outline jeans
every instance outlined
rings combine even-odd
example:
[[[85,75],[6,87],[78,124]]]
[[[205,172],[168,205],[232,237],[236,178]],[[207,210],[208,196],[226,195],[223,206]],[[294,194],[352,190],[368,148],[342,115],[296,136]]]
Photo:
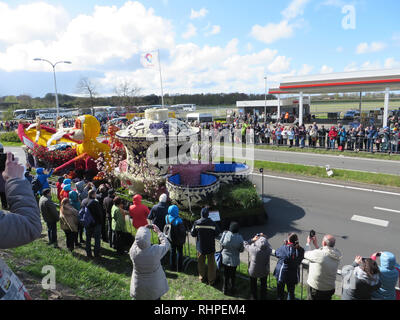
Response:
[[[231,266],[223,265],[224,273],[223,285],[223,289],[224,293],[228,291],[229,285],[230,287],[232,292],[235,288],[235,282],[236,270],[237,266]],[[229,284],[230,281],[230,286]]]
[[[307,286],[308,294],[308,300],[331,300],[331,298],[335,291],[335,289],[334,289],[327,291],[320,291],[313,288],[309,286]]]
[[[277,285],[277,296],[279,300],[284,300],[285,296],[285,285],[286,285],[288,292],[288,300],[295,300],[295,292],[294,294],[295,288],[295,284],[290,284],[282,282],[278,282]]]
[[[257,282],[258,278],[256,278],[250,277],[250,282],[251,298],[255,300],[258,300],[257,287]],[[267,284],[267,277],[263,277],[265,278],[260,278],[260,299],[262,300],[266,298]]]
[[[107,217],[108,238],[110,246],[110,247],[114,248],[113,238],[112,223],[112,217],[110,216]]]
[[[330,140],[330,147],[331,149],[335,149],[335,140],[333,139],[334,140]]]
[[[48,232],[49,244],[57,244],[57,222],[52,222],[54,223],[45,223],[47,224]]]
[[[171,244],[170,255],[170,266],[172,270],[176,270],[179,272],[181,272],[183,267],[183,245],[179,246],[174,244]]]
[[[64,230],[66,238],[66,244],[67,248],[71,250],[71,251],[74,250],[75,239],[77,238],[77,232],[73,232],[69,230]]]
[[[94,237],[95,242],[94,249],[94,254],[95,256],[99,256],[100,252],[101,230],[102,227],[101,224],[98,224],[93,227],[87,228],[85,228],[86,234],[86,252],[88,257],[92,257],[91,242],[92,237]]]
[[[300,139],[300,147],[303,148],[305,147],[305,139],[306,138],[302,137]]]

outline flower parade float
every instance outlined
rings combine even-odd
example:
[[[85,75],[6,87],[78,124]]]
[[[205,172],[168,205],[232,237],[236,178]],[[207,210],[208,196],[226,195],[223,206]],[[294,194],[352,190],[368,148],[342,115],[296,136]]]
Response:
[[[124,187],[128,189],[130,194],[139,193],[156,202],[161,192],[167,192],[172,202],[180,207],[182,216],[187,222],[199,217],[201,206],[208,205],[220,212],[221,223],[224,228],[232,220],[238,221],[242,225],[251,225],[264,223],[266,217],[263,205],[254,185],[248,179],[251,169],[246,164],[238,163],[223,163],[215,164],[210,162],[202,163],[197,159],[194,145],[198,143],[199,128],[194,128],[179,120],[172,118],[168,118],[168,110],[162,109],[145,111],[145,118],[135,122],[123,130],[117,131],[116,136],[125,147],[127,158],[121,162],[115,172]],[[155,154],[158,162],[151,161]]]
[[[92,175],[95,176],[97,172],[95,161],[101,154],[104,158],[104,162],[108,163],[110,159],[110,145],[98,142],[97,138],[100,132],[100,124],[96,118],[90,115],[84,115],[77,117],[74,128],[60,128],[59,130],[43,125],[38,117],[36,123],[30,124],[23,122],[19,122],[18,133],[21,140],[27,148],[25,150],[33,155],[37,162],[49,168],[55,168],[54,173],[61,174],[69,171],[73,168],[76,169],[80,168],[93,171]]]

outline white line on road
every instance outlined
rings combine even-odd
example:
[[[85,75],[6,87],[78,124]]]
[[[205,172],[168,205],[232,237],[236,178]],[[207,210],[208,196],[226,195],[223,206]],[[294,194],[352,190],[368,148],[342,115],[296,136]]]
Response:
[[[385,194],[389,195],[400,196],[400,193],[390,192],[386,191],[378,190],[348,186],[336,184],[333,184],[315,181],[306,180],[293,178],[284,177],[268,175],[264,174],[263,176],[265,177],[278,179],[285,180],[300,182],[305,183],[321,185],[334,187],[361,191],[377,193]],[[261,176],[261,174],[255,173],[251,175]]]
[[[389,212],[400,213],[400,211],[386,208],[378,207],[374,207],[375,210],[387,211]]]
[[[350,219],[353,221],[357,221],[360,222],[365,223],[386,227],[389,225],[389,221],[377,219],[356,215],[352,215],[354,216]]]

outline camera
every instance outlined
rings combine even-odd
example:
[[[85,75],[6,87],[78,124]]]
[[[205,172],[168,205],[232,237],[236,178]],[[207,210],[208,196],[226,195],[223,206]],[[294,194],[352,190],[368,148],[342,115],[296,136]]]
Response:
[[[316,234],[317,233],[313,230],[311,230],[309,234],[310,238],[314,237]]]
[[[148,225],[145,227],[151,230],[153,230],[153,225],[149,224],[151,225]]]

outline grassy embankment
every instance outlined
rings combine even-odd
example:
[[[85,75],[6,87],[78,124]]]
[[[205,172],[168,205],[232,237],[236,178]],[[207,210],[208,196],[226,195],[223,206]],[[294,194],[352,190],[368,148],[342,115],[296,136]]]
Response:
[[[65,235],[59,228],[58,235],[59,250],[47,245],[47,236],[43,235],[42,238],[22,247],[6,250],[12,255],[5,260],[15,272],[23,271],[36,279],[39,284],[43,276],[42,268],[47,265],[52,265],[56,271],[56,282],[68,288],[78,297],[82,299],[99,300],[130,300],[129,292],[132,266],[129,255],[119,256],[111,249],[107,243],[102,242],[101,258],[88,259],[83,248],[76,248],[72,254],[65,248]],[[221,280],[215,288],[198,282],[196,263],[191,263],[185,273],[174,272],[167,269],[165,271],[168,280],[169,292],[161,298],[165,300],[241,300],[249,298],[249,284],[246,264],[242,262],[238,269],[237,292],[236,296],[225,296],[221,291]],[[271,275],[266,299],[276,299],[276,279]],[[184,256],[195,257],[196,251],[194,246],[185,245]],[[47,299],[49,292],[41,288],[40,298]],[[296,288],[296,297],[300,299],[301,295],[301,288],[299,284]],[[157,243],[157,237],[153,234],[152,239],[153,243]],[[303,288],[303,299],[306,299],[306,289]],[[333,299],[340,299],[336,295]]]

